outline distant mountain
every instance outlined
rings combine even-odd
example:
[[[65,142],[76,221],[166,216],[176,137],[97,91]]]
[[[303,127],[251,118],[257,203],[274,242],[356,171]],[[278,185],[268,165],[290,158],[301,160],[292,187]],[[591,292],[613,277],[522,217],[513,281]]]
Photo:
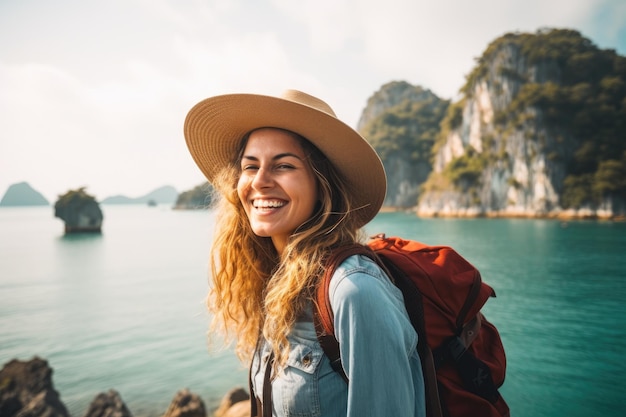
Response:
[[[178,195],[177,190],[171,186],[163,186],[143,196],[135,198],[119,195],[108,197],[101,201],[101,204],[146,204],[150,203],[165,204],[172,204],[176,202]]]
[[[49,201],[39,192],[34,189],[26,182],[21,182],[12,185],[9,187],[0,202],[0,206],[41,206],[50,205]]]

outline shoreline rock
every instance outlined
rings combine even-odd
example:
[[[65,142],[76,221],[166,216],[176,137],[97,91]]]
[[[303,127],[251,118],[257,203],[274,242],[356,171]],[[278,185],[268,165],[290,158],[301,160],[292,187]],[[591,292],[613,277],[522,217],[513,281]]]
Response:
[[[424,210],[416,207],[410,208],[383,206],[380,210],[381,213],[387,213],[400,212],[411,213],[420,218],[468,218],[509,219],[525,219],[534,220],[541,219],[546,220],[569,221],[609,221],[622,222],[626,221],[626,215],[616,214],[605,211],[596,211],[589,209],[571,210],[557,210],[546,213],[534,213],[503,211],[485,211],[478,208],[474,208],[451,210]]]
[[[191,392],[186,388],[177,393],[168,408],[163,417],[206,417],[207,413],[204,403],[198,395]]]
[[[250,417],[250,394],[242,388],[233,388],[224,396],[218,408],[214,413],[214,417]]]
[[[5,364],[0,373],[0,416],[33,417],[71,417],[65,405],[61,402],[59,394],[53,387],[52,378],[53,371],[48,365],[47,361],[35,356],[32,360],[25,362],[15,359]]]
[[[120,394],[114,390],[110,390],[106,393],[101,393],[97,395],[90,405],[84,417],[132,417],[132,415],[125,404],[122,400]]]
[[[70,415],[58,392],[54,388],[52,378],[53,370],[45,359],[35,356],[32,360],[24,361],[14,359],[4,365],[0,372],[0,416],[5,417],[80,417]],[[204,402],[200,396],[185,388],[176,393],[167,409],[158,415],[165,417],[250,417],[249,394],[242,388],[234,388],[223,397],[219,406],[216,410],[208,412]],[[82,417],[133,417],[132,413],[126,405],[117,391],[110,389],[110,391],[97,394]]]

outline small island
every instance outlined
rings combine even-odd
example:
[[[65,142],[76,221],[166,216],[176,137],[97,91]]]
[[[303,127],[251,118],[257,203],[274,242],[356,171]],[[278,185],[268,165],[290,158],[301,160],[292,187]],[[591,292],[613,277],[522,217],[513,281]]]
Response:
[[[71,190],[60,196],[55,205],[55,217],[62,219],[65,223],[65,234],[80,233],[101,233],[103,218],[103,214],[97,201],[94,196],[90,195],[86,192],[84,186],[76,190]]]
[[[173,209],[180,210],[189,210],[206,209],[211,206],[213,189],[210,183],[205,182],[195,187],[191,190],[185,191],[179,194]]]

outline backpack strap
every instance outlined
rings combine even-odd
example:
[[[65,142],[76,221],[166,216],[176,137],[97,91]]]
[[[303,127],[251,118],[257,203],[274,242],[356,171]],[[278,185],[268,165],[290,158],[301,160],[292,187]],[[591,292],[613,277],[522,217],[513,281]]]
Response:
[[[465,325],[465,321],[468,313],[478,298],[480,294],[482,279],[479,272],[476,271],[470,291],[466,299],[464,304],[458,314],[456,323],[457,331],[457,336],[461,337]],[[469,343],[466,345],[469,346]]]
[[[248,379],[250,395],[250,417],[272,417],[272,398],[271,375],[274,362],[274,354],[272,350],[265,366],[262,394],[262,398],[259,398],[254,391],[252,379],[252,362],[250,365]],[[259,346],[262,335],[259,335],[255,351],[259,350]]]
[[[362,254],[374,259],[375,255],[372,250],[365,246],[356,244],[341,247],[331,253],[325,263],[326,269],[317,291],[317,314],[313,314],[315,327],[318,340],[324,352],[329,359],[332,369],[341,375],[345,382],[348,383],[348,378],[342,366],[341,362],[339,344],[334,334],[334,317],[330,303],[329,290],[331,280],[335,271],[344,260],[353,255]]]
[[[274,356],[273,351],[267,361],[264,376],[263,388],[262,411],[262,417],[272,417],[272,395],[271,372],[273,367],[274,361]]]
[[[250,366],[249,371],[248,380],[250,396],[250,417],[262,417],[257,413],[262,409],[262,405],[259,399],[256,395],[253,387],[252,378],[252,366]]]

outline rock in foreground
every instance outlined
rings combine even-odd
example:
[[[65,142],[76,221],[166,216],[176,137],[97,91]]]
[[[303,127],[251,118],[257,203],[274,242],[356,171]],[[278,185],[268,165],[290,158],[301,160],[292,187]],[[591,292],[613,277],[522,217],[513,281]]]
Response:
[[[47,361],[38,357],[34,358],[28,361],[22,361],[15,359],[5,364],[0,371],[0,417],[70,417],[69,413],[53,386],[52,379],[52,369],[48,365]],[[132,417],[132,414],[117,391],[112,389],[107,392],[98,394],[91,403],[83,417]],[[200,396],[186,389],[178,391],[162,417],[207,417],[206,407]],[[212,416],[217,417],[250,417],[250,411],[249,394],[242,388],[234,388],[224,396],[219,407]]]
[[[132,417],[132,415],[122,400],[118,392],[114,390],[110,390],[106,393],[99,393],[90,405],[88,410],[84,417]]]
[[[187,389],[183,389],[177,393],[171,403],[163,417],[206,417],[206,409],[204,403],[198,395],[191,392]]]
[[[234,388],[225,395],[222,400],[219,407],[214,413],[214,417],[250,417],[250,401],[249,403],[250,395],[242,388]]]
[[[69,417],[69,413],[52,384],[52,370],[44,359],[36,357],[29,361],[23,361],[13,360],[7,363],[0,371],[0,416],[31,417]]]

